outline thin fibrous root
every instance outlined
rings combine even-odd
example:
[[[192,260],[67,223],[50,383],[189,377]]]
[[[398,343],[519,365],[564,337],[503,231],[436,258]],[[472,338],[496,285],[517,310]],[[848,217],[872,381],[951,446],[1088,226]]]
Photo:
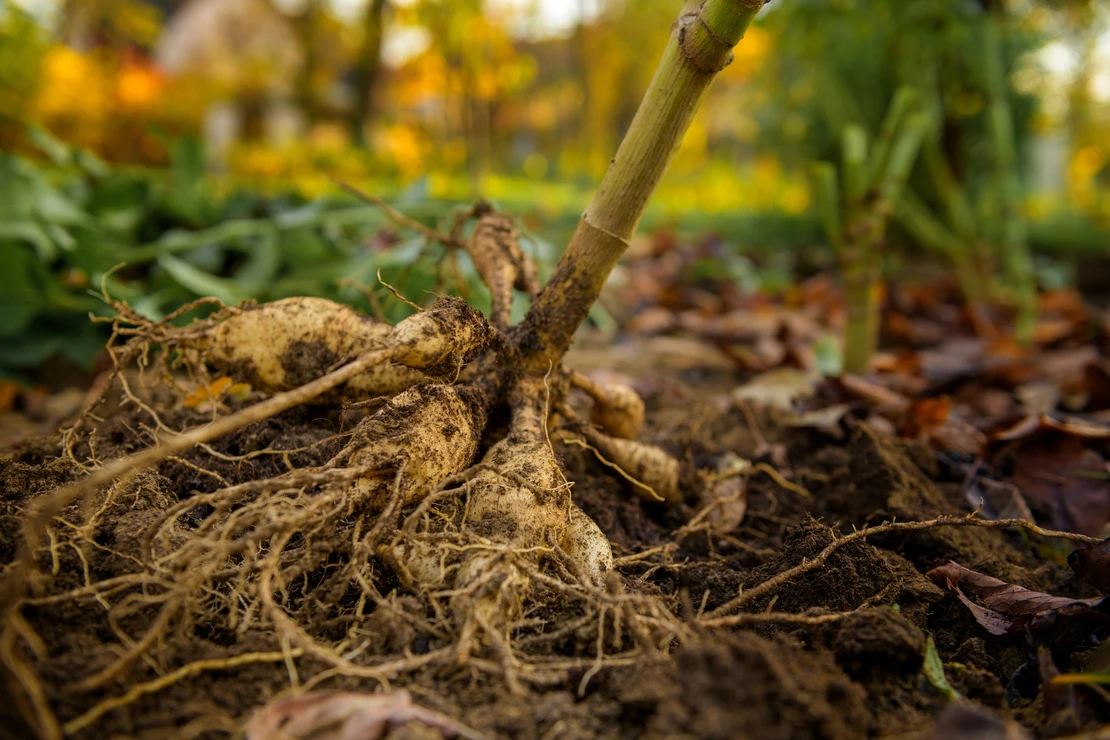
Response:
[[[438,377],[457,375],[466,364],[490,345],[497,335],[482,316],[458,298],[442,298],[425,311],[405,319],[390,331],[383,348],[371,351],[338,369],[297,388],[277,394],[259,403],[167,440],[154,447],[110,462],[89,475],[39,498],[24,521],[24,541],[16,566],[9,571],[3,585],[6,607],[16,602],[26,586],[26,569],[29,565],[29,555],[45,531],[47,523],[72,502],[117,479],[122,482],[146,467],[198,445],[210,442],[236,430],[317,398],[375,366],[391,360]]]
[[[835,539],[814,557],[782,572],[754,587],[743,592],[705,615],[705,621],[723,617],[771,591],[794,578],[822,567],[834,552],[844,546],[871,536],[897,531],[915,531],[948,526],[968,526],[990,528],[1020,528],[1044,537],[1068,539],[1090,545],[1099,543],[1100,539],[1079,534],[1045,529],[1025,520],[1017,519],[988,520],[979,518],[977,511],[965,516],[941,516],[930,520],[905,522],[889,522],[859,530]]]

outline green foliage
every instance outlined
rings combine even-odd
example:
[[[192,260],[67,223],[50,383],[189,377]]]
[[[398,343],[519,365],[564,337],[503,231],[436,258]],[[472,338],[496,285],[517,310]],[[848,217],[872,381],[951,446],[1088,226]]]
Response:
[[[916,159],[929,123],[928,119],[920,110],[919,95],[912,87],[902,87],[895,92],[874,141],[861,124],[847,123],[843,130],[840,174],[831,162],[816,162],[811,166],[815,210],[839,259],[846,297],[847,320],[845,328],[844,371],[855,374],[865,373],[869,361],[877,346],[879,327],[879,284],[882,272],[882,252],[888,222]]]
[[[764,22],[777,38],[775,51],[763,70],[771,96],[760,112],[764,142],[786,157],[795,157],[799,164],[816,159],[833,159],[839,149],[841,133],[846,125],[855,124],[876,132],[897,89],[906,85],[918,88],[927,99],[935,93],[947,132],[960,140],[951,142],[951,153],[960,175],[990,172],[990,152],[980,144],[987,139],[990,124],[988,106],[989,71],[983,61],[983,30],[989,23],[989,14],[975,0],[784,0],[773,5]],[[1010,92],[1019,149],[1030,127],[1035,103],[1032,97]],[[1020,54],[1030,48],[1034,40],[1018,33],[1015,23],[1010,26],[1001,68],[1012,71]]]
[[[89,314],[106,315],[111,312],[98,294],[101,287],[113,298],[122,300],[154,320],[201,296],[215,296],[230,304],[246,299],[271,300],[298,294],[321,295],[371,310],[364,290],[377,288],[376,271],[414,296],[436,287],[436,252],[424,253],[422,239],[384,236],[384,220],[377,209],[337,195],[308,201],[298,196],[263,196],[242,192],[219,196],[204,175],[204,152],[195,141],[174,142],[174,162],[168,174],[114,169],[84,152],[73,150],[39,131],[31,137],[49,158],[49,166],[0,152],[0,310],[0,377],[30,380],[34,369],[55,354],[88,369],[107,336],[104,324],[90,323]],[[447,204],[415,203],[406,209],[414,215],[449,212]],[[404,312],[383,292],[383,302],[398,319]],[[462,269],[464,282],[473,283],[473,270]]]

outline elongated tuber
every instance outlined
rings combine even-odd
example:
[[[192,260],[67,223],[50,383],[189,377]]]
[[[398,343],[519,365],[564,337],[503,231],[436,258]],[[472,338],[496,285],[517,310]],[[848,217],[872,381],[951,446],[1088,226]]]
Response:
[[[498,329],[505,330],[509,327],[513,288],[523,291],[531,298],[540,292],[535,262],[520,248],[517,230],[510,216],[494,211],[484,204],[479,204],[475,211],[480,217],[466,245],[466,249],[483,281],[490,290],[492,306],[490,320]]]
[[[607,434],[614,437],[631,440],[637,438],[642,430],[645,416],[645,407],[642,397],[632,388],[621,383],[599,384],[581,373],[575,372],[571,374],[571,384],[586,393],[593,399],[594,403],[591,413],[591,421]]]
[[[426,310],[409,317],[393,326],[368,318],[347,307],[322,298],[297,297],[244,308],[212,326],[183,332],[176,344],[185,349],[200,350],[202,358],[227,375],[267,392],[289,390],[322,376],[340,361],[380,349],[389,349],[391,362],[382,362],[348,381],[335,395],[353,398],[397,393],[431,376],[451,378],[493,340],[494,332],[482,316],[459,298],[441,298]]]
[[[631,440],[612,437],[587,426],[581,433],[604,462],[619,469],[629,481],[637,494],[649,501],[664,501],[674,504],[684,501],[680,488],[681,468],[679,461],[660,447]]]

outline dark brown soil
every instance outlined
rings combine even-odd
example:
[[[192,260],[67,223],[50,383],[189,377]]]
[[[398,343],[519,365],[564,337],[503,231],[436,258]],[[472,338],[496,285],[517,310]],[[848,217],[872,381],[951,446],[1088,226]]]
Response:
[[[595,653],[595,633],[570,633],[546,646],[550,656],[581,659],[584,665],[560,681],[511,697],[500,677],[469,665],[418,668],[392,683],[410,690],[418,704],[437,709],[489,736],[511,738],[644,737],[860,738],[922,735],[950,702],[921,676],[926,639],[932,636],[952,686],[987,711],[1019,720],[1036,733],[1075,732],[1105,718],[1105,707],[1070,725],[1031,692],[1024,699],[1015,688],[1035,651],[1020,637],[997,637],[980,628],[965,607],[922,575],[937,561],[951,559],[975,570],[1035,589],[1065,594],[1076,588],[1058,556],[1068,549],[1038,547],[1016,532],[968,528],[885,535],[840,548],[820,570],[785,583],[746,607],[747,611],[827,613],[860,610],[836,623],[802,626],[765,624],[741,629],[696,630],[695,638],[586,675]],[[687,620],[818,554],[837,533],[886,519],[913,520],[969,511],[957,481],[948,478],[932,453],[856,425],[842,442],[805,430],[785,429],[760,416],[758,429],[712,391],[714,382],[683,383],[677,376],[650,400],[648,437],[688,461],[711,461],[728,451],[749,459],[761,454],[759,437],[787,454],[776,467],[812,494],[808,500],[761,474],[750,477],[746,520],[728,538],[696,533],[678,542],[670,557],[650,557],[621,566],[625,591],[656,597]],[[60,596],[92,582],[142,572],[143,533],[169,506],[203,492],[326,462],[341,448],[350,425],[340,413],[317,408],[298,410],[243,429],[212,446],[144,471],[96,513],[74,506],[64,514],[74,527],[92,521],[84,546],[66,546],[40,558],[22,615],[41,641],[40,654],[19,646],[22,663],[34,667],[53,713],[65,724],[98,702],[194,661],[282,649],[279,640],[260,620],[245,629],[229,625],[219,614],[175,624],[149,651],[150,658],[100,688],[84,692],[77,681],[113,662],[126,642],[144,634],[159,612],[139,600],[109,613],[107,603]],[[327,666],[313,657],[299,657],[294,672],[280,660],[194,674],[103,715],[77,737],[225,737],[251,712],[295,681],[329,689],[377,690],[379,681],[323,674]],[[618,558],[672,543],[695,509],[643,503],[587,453],[557,446],[578,503],[609,537]],[[35,497],[78,476],[75,461],[62,458],[56,439],[26,445],[0,463],[0,562],[11,563],[19,547],[22,516]],[[421,655],[442,646],[437,635],[420,630],[423,607],[386,576],[379,585],[394,608],[367,608],[359,615],[374,629],[370,653]],[[143,412],[125,411],[103,423],[73,451],[77,460],[108,459],[142,448],[153,439]],[[31,737],[19,678],[8,672],[0,708],[0,737]],[[555,627],[576,617],[578,606],[551,598],[530,612]],[[180,411],[163,419],[177,429],[205,421],[197,411]],[[1083,653],[1057,655],[1060,670],[1080,669]],[[340,614],[353,614],[342,593],[335,595]],[[203,506],[183,515],[204,518]]]

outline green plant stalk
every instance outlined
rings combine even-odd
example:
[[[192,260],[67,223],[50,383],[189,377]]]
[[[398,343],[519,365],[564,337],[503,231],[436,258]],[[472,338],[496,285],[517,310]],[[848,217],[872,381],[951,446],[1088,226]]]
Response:
[[[1005,85],[1003,66],[1002,31],[1003,17],[996,10],[984,25],[984,50],[987,74],[989,128],[994,157],[995,173],[1001,199],[1001,214],[1003,234],[1004,262],[1009,279],[1012,283],[1016,310],[1015,335],[1019,342],[1027,344],[1032,341],[1038,310],[1036,284],[1031,255],[1026,241],[1025,224],[1021,206],[1022,190],[1017,168],[1012,116]]]
[[[526,373],[543,373],[562,359],[577,328],[585,319],[615,264],[628,246],[652,194],[663,177],[709,85],[732,58],[731,51],[767,0],[689,0],[673,28],[670,40],[646,94],[598,190],[586,210],[552,276],[512,337]]]
[[[848,244],[840,257],[845,293],[845,319],[843,365],[844,372],[850,374],[864,374],[877,347],[879,334],[881,314],[881,249],[872,234]]]
[[[842,134],[842,172],[846,231],[838,254],[845,294],[844,371],[851,374],[863,374],[877,344],[880,315],[878,283],[881,277],[881,257],[878,253],[877,220],[865,202],[871,184],[864,180],[869,144],[866,131],[856,123],[844,127]]]
[[[876,184],[885,179],[890,172],[891,159],[895,156],[895,145],[903,140],[901,134],[909,117],[913,114],[913,109],[917,106],[919,97],[916,90],[908,86],[902,86],[897,90],[881,125],[879,136],[867,165],[864,177],[866,182]],[[912,157],[908,164],[912,166]]]
[[[924,115],[911,110],[916,102],[916,94],[904,88],[895,96],[877,141],[868,159],[866,133],[857,126],[846,127],[844,134],[844,173],[847,192],[845,206],[849,226],[839,253],[845,290],[844,371],[853,374],[864,374],[877,347],[881,322],[882,247],[888,222],[918,154],[928,123]]]
[[[810,168],[815,210],[822,227],[825,231],[829,242],[838,254],[843,247],[843,227],[841,219],[841,206],[839,188],[835,166],[828,162],[814,162]]]

